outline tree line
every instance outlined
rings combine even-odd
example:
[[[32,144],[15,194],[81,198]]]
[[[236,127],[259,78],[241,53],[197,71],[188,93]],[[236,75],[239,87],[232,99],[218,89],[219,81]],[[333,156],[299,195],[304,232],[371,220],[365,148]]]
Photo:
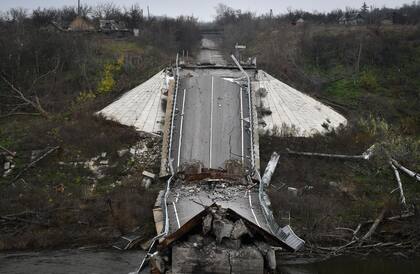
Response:
[[[302,10],[298,10],[288,9],[288,13],[275,15],[270,12],[257,16],[252,12],[245,12],[239,9],[235,9],[223,4],[219,4],[216,8],[216,14],[215,23],[220,26],[235,23],[252,18],[257,18],[262,21],[269,20],[273,20],[279,23],[295,23],[297,20],[302,19],[309,22],[321,24],[334,24],[339,22],[340,18],[345,17],[351,17],[359,14],[364,20],[364,24],[380,24],[382,20],[386,19],[391,20],[395,24],[409,24],[414,25],[420,23],[420,1],[414,1],[409,4],[405,4],[398,8],[376,7],[365,2],[360,9],[347,7],[346,9],[338,9],[327,12],[310,12]]]
[[[101,73],[106,65],[114,59],[120,58],[124,50],[118,47],[127,47],[131,55],[141,52],[141,64],[130,72],[124,71],[122,76],[130,77],[130,83],[144,79],[142,75],[146,72],[150,77],[150,70],[159,69],[163,63],[168,64],[176,53],[185,50],[192,52],[198,47],[201,37],[196,17],[182,16],[177,18],[144,16],[143,11],[138,5],[122,9],[113,4],[100,4],[96,7],[82,6],[79,10],[75,7],[36,9],[30,13],[23,9],[18,8],[3,12],[0,17],[0,116],[21,115],[29,114],[34,115],[50,116],[50,112],[60,112],[68,108],[79,93],[93,92],[101,78]],[[65,29],[76,17],[81,17],[94,23],[102,19],[110,19],[124,22],[128,28],[137,28],[141,31],[139,37],[128,36],[113,48],[113,37],[97,33],[61,32],[51,26],[51,22],[59,23]],[[127,84],[119,89],[131,87]],[[102,43],[103,39],[111,39]]]

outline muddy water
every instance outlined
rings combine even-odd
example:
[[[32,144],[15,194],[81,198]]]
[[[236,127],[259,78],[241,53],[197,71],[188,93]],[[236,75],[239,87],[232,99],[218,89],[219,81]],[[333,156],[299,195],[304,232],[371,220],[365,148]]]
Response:
[[[0,274],[7,274],[79,274],[127,274],[137,269],[139,263],[143,257],[143,251],[131,251],[121,252],[114,250],[61,250],[59,251],[54,251],[23,253],[24,252],[12,253],[0,253]],[[281,266],[277,273],[288,274],[395,274],[416,274],[420,273],[420,258],[414,259],[408,259],[393,257],[392,258],[386,257],[373,256],[363,259],[351,257],[339,257],[329,260],[321,262],[308,264],[298,264]],[[146,270],[141,273],[151,273]]]
[[[120,252],[116,250],[62,250],[58,251],[35,252],[25,253],[0,253],[0,274],[21,274],[25,273],[36,274],[118,274],[127,274],[136,270],[140,262],[143,258],[144,252],[140,251],[130,251]]]

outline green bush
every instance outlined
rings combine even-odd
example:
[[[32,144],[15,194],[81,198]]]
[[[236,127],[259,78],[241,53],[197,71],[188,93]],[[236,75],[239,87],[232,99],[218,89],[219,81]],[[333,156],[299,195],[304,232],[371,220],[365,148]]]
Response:
[[[360,87],[361,87],[367,91],[370,92],[376,92],[379,90],[380,86],[378,82],[377,77],[373,72],[369,70],[366,70],[361,73],[359,80]]]

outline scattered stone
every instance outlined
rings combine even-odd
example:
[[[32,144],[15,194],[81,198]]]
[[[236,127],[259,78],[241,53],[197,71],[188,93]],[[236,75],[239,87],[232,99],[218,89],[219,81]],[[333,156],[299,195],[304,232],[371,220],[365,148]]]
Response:
[[[309,185],[305,185],[304,189],[306,190],[310,190],[314,189],[314,186]]]
[[[231,238],[234,239],[240,239],[243,235],[250,234],[247,228],[242,219],[238,219],[234,224],[234,226],[231,234]]]
[[[9,170],[11,166],[11,163],[9,162],[5,162],[4,165],[4,170]]]
[[[337,182],[331,181],[330,180],[329,185],[330,187],[339,188],[339,184]]]
[[[142,187],[144,187],[145,189],[149,189],[149,188],[152,182],[150,178],[148,178],[144,177],[142,180],[142,185],[141,183]]]
[[[39,157],[42,151],[43,150],[35,150],[31,151],[31,162],[35,160],[35,159]]]
[[[3,177],[7,177],[12,171],[12,169],[9,169],[6,171],[5,172],[3,175]]]
[[[108,155],[106,154],[108,153],[104,152],[102,154],[101,152],[101,157],[104,158]]]
[[[129,151],[128,149],[121,149],[123,150],[119,150],[117,153],[119,157],[122,157],[126,155]]]
[[[101,162],[100,160],[100,165],[108,165],[109,164],[109,160],[102,160]]]
[[[156,176],[156,175],[152,173],[147,171],[143,171],[142,175],[145,177],[147,177],[153,180],[155,180]]]

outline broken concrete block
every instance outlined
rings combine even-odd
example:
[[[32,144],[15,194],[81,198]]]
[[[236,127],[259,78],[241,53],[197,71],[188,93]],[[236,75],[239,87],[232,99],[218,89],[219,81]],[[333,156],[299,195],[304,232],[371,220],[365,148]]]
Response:
[[[3,177],[7,177],[12,171],[12,169],[10,169],[6,171],[5,172],[3,175]]]
[[[233,223],[228,220],[224,219],[220,219],[222,220],[214,220],[213,223],[213,232],[216,237],[216,239],[219,244],[221,243],[223,238],[230,238],[233,228]]]
[[[252,274],[260,274],[264,273],[264,260],[262,255],[256,248],[248,247],[244,247],[237,251],[230,251],[230,259],[231,271],[227,273],[231,273]]]
[[[4,170],[6,170],[10,169],[11,165],[11,163],[9,162],[5,162],[4,165]]]
[[[240,249],[241,245],[241,240],[239,239],[230,239],[225,238],[222,242],[224,246],[228,247],[227,248],[236,250]]]
[[[298,194],[298,189],[292,187],[288,187],[287,189],[289,193],[296,197]]]
[[[234,224],[234,226],[231,234],[231,238],[234,239],[239,239],[244,235],[249,234],[249,232],[247,228],[242,219],[238,219]]]
[[[265,257],[267,264],[268,268],[271,270],[275,270],[276,268],[276,258],[274,249],[270,248],[266,254]]]
[[[207,235],[212,229],[212,225],[213,217],[211,214],[208,214],[203,220],[203,226],[202,231],[203,229],[203,235]]]
[[[153,181],[149,178],[145,177],[142,179],[142,186],[146,189],[148,189],[150,186],[152,182]]]
[[[152,173],[147,171],[143,171],[142,174],[143,176],[152,179],[150,180],[155,180],[156,176],[156,175]]]
[[[160,256],[158,252],[156,252],[150,257],[150,261],[152,266],[152,269],[155,269],[159,271],[159,273],[165,273],[165,262],[161,256]]]
[[[101,157],[104,158],[108,155],[106,154],[108,153],[104,152],[102,154],[101,152]]]

